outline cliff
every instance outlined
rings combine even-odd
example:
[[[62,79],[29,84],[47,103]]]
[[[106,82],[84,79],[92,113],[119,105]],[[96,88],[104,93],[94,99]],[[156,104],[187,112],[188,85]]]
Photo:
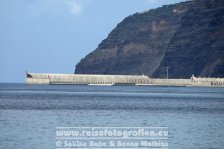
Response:
[[[195,0],[171,5],[164,6],[159,8],[147,11],[143,13],[136,13],[126,18],[113,29],[106,39],[101,42],[97,48],[78,63],[76,67],[75,73],[90,74],[143,74],[155,77],[164,78],[166,75],[166,67],[169,67],[169,78],[190,78],[191,75],[207,77],[224,77],[224,0]]]

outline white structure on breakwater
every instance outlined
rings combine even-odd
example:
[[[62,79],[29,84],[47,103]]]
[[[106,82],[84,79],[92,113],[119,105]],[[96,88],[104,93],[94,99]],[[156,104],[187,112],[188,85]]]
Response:
[[[224,78],[196,78],[196,77],[189,79],[161,79],[149,78],[148,76],[142,75],[108,75],[86,74],[60,74],[40,73],[26,73],[26,83],[29,84],[65,84],[86,85],[152,85],[173,86],[224,86]]]

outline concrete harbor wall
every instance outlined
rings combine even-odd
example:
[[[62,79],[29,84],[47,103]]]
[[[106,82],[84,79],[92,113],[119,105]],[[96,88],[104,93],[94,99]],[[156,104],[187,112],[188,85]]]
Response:
[[[142,76],[130,75],[96,75],[76,74],[45,74],[29,73],[28,75],[27,73],[26,82],[28,84],[75,84],[94,85],[112,85],[121,84],[125,85],[132,84],[149,84],[150,80],[148,76],[140,75]]]
[[[75,74],[59,74],[37,73],[27,73],[26,78],[26,83],[29,84],[52,84],[50,85],[57,84],[65,84],[86,85],[137,85],[151,85],[172,86],[217,86],[224,87],[224,78],[194,78],[196,77],[189,79],[161,79],[149,78],[148,76],[142,75],[107,75]]]
[[[190,79],[150,79],[150,84],[153,85],[169,86],[211,86],[211,82],[205,82],[197,81],[193,81]]]

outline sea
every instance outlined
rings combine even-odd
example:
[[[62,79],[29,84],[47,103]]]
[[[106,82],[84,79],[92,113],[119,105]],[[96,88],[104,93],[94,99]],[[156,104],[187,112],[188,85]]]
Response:
[[[59,127],[69,127],[74,128],[78,127],[95,128],[115,127],[128,128],[136,127],[140,128],[151,127],[153,128],[168,127],[168,149],[224,149],[224,88],[206,87],[173,87],[151,86],[95,86],[73,85],[33,85],[6,83],[0,83],[0,149],[57,149],[56,129]]]

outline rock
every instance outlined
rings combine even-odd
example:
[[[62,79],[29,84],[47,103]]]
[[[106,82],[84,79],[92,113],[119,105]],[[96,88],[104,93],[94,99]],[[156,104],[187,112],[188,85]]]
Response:
[[[162,78],[166,77],[167,71],[166,67],[169,67],[169,78],[190,78],[191,75],[206,77],[224,77],[224,4],[224,0],[194,0],[171,5],[164,6],[159,8],[147,11],[143,13],[136,13],[126,18],[109,34],[107,38],[100,43],[97,49],[92,52],[79,62],[76,67],[75,73],[88,74],[144,74],[149,76]]]

